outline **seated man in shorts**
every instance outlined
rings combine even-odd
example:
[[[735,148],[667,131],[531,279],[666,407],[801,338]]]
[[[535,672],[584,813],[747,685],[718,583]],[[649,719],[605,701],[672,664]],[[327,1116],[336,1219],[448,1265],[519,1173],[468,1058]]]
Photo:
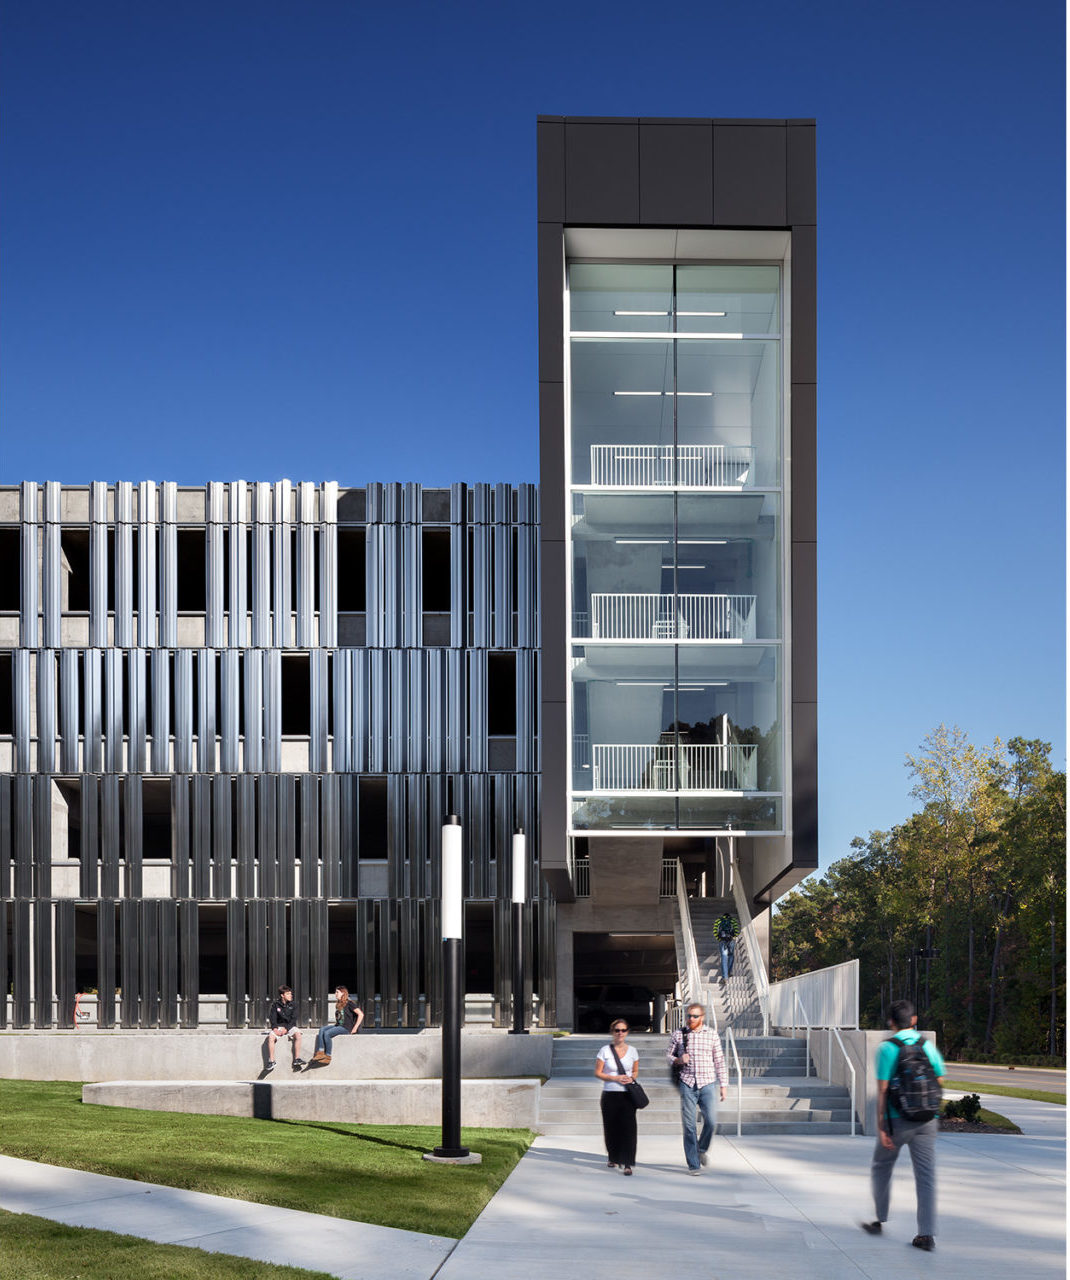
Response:
[[[299,1070],[306,1064],[300,1056],[301,1032],[296,1026],[296,1009],[291,988],[283,984],[278,991],[278,997],[268,1014],[269,1028],[267,1046],[269,1060],[266,1069],[269,1073],[274,1069],[276,1044],[280,1039],[289,1038],[292,1044],[293,1070]]]

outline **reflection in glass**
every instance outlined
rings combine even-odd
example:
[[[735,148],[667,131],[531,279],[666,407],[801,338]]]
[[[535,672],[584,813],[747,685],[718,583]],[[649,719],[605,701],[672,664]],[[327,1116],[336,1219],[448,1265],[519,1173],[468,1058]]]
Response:
[[[571,329],[575,331],[668,332],[671,328],[673,277],[672,265],[612,264],[573,264],[569,274]]]
[[[678,332],[719,332],[753,334],[776,334],[779,330],[779,268],[774,265],[726,264],[717,266],[677,266],[676,271],[676,318]]]

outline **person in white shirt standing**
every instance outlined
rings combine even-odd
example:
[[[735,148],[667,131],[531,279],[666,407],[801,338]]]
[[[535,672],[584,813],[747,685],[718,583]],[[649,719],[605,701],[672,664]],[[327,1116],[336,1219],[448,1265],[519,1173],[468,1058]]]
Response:
[[[715,1130],[718,1087],[720,1101],[725,1101],[727,1094],[727,1074],[721,1042],[717,1031],[705,1025],[705,1008],[700,1004],[691,1004],[687,1012],[687,1028],[673,1032],[666,1055],[669,1062],[680,1066],[679,1081],[684,1152],[689,1174],[699,1176],[702,1167],[709,1162],[708,1149]],[[701,1133],[697,1132],[697,1112],[702,1113],[703,1125]]]

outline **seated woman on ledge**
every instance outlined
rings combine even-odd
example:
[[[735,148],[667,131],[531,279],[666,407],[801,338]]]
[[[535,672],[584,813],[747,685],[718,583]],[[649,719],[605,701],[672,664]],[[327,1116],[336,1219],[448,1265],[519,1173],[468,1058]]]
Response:
[[[335,1025],[322,1026],[317,1035],[314,1054],[311,1060],[311,1064],[323,1066],[328,1065],[332,1059],[329,1050],[331,1040],[338,1035],[355,1034],[360,1028],[365,1018],[355,999],[351,998],[348,989],[340,985],[335,991]]]

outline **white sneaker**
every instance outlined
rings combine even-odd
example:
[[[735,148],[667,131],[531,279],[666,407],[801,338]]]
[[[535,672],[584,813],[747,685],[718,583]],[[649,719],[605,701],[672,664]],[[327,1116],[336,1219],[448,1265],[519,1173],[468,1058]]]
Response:
[[[699,1156],[700,1164],[704,1167],[709,1165],[709,1156],[708,1152],[700,1152]]]
[[[701,1175],[701,1168],[693,1168],[695,1169],[688,1168],[687,1172],[691,1176],[695,1176],[697,1177]]]

